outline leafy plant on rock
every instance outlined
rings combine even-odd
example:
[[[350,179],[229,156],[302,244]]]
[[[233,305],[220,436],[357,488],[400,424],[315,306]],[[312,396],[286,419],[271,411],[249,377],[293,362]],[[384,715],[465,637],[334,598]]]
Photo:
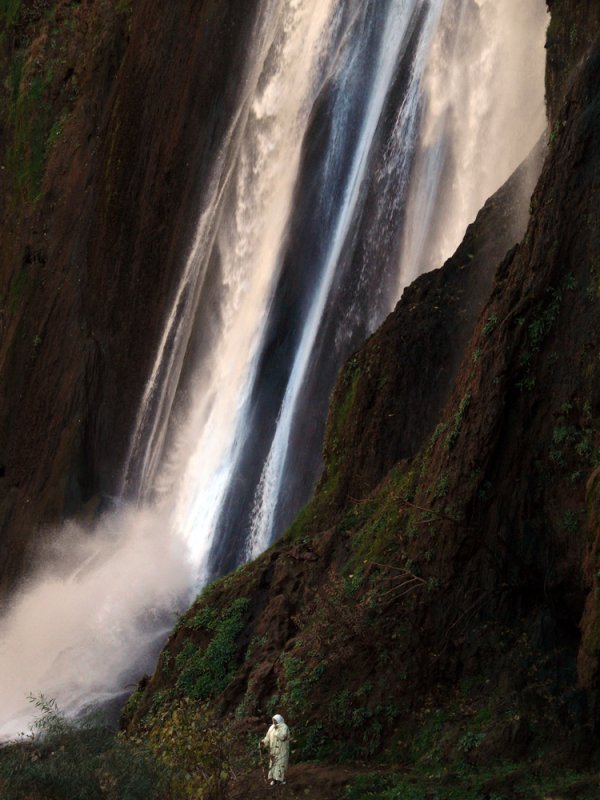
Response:
[[[194,627],[203,627],[213,632],[213,637],[206,647],[200,647],[189,640],[175,659],[175,665],[180,674],[177,680],[177,688],[188,697],[198,700],[204,700],[215,696],[225,689],[233,674],[236,664],[236,640],[243,627],[243,616],[249,604],[248,598],[238,598],[219,614],[208,608],[202,609],[194,619]]]

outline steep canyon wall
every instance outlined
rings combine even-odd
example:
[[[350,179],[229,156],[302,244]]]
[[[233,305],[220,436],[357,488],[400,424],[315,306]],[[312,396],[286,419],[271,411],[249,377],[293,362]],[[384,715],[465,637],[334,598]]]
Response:
[[[136,723],[158,698],[184,694],[217,700],[222,708],[252,718],[281,700],[295,715],[301,748],[319,748],[319,716],[334,716],[341,691],[370,724],[347,729],[355,754],[364,755],[363,733],[375,736],[373,714],[391,685],[395,711],[385,721],[386,731],[398,730],[400,716],[471,681],[485,694],[489,683],[528,720],[516,733],[507,724],[496,747],[523,747],[556,718],[580,732],[597,726],[596,689],[600,660],[598,566],[599,345],[598,286],[599,19],[597,5],[553,0],[547,46],[547,103],[550,125],[543,172],[530,205],[513,218],[515,185],[528,185],[525,168],[488,202],[447,265],[409,286],[393,314],[346,366],[335,390],[325,445],[325,470],[315,497],[293,524],[288,536],[259,560],[209,589],[175,632],[145,695],[129,711]],[[44,537],[35,532],[72,514],[92,516],[109,502],[119,483],[129,434],[191,236],[190,207],[202,207],[202,180],[224,140],[229,118],[240,100],[242,55],[254,29],[255,3],[192,1],[174,7],[152,0],[134,3],[22,3],[3,18],[1,61],[12,74],[3,89],[0,358],[0,592],[14,588]],[[192,652],[206,652],[215,628],[201,625],[207,607],[235,630],[223,679],[202,690]],[[59,31],[70,30],[64,46]]]

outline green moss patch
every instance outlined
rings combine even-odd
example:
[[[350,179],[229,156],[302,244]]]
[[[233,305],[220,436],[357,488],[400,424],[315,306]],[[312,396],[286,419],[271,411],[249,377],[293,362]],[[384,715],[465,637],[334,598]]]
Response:
[[[44,177],[50,155],[57,142],[63,137],[66,123],[73,110],[79,94],[78,80],[87,67],[83,60],[91,57],[95,51],[90,42],[99,36],[98,25],[107,26],[109,20],[122,13],[119,8],[122,3],[106,3],[96,17],[77,2],[54,4],[43,2],[26,4],[12,0],[0,0],[0,70],[4,73],[0,85],[0,123],[5,130],[6,149],[3,159],[8,186],[12,188],[11,200],[15,207],[36,205],[42,193]],[[81,24],[81,15],[87,15],[86,25]]]
[[[225,689],[232,678],[237,664],[237,650],[236,641],[244,626],[243,617],[249,605],[249,599],[239,598],[220,612],[208,607],[200,609],[191,621],[192,627],[203,628],[213,633],[212,637],[207,647],[201,647],[188,640],[175,658],[175,664],[178,675],[175,685],[178,691],[193,699],[204,700],[216,696]]]

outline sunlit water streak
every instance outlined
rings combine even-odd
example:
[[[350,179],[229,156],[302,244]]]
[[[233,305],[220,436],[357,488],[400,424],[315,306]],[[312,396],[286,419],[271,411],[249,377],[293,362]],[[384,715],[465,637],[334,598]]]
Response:
[[[159,487],[175,478],[178,482],[173,519],[176,528],[189,544],[191,556],[200,569],[199,581],[203,579],[225,492],[235,478],[236,450],[243,443],[245,410],[255,373],[257,350],[268,311],[270,294],[278,272],[281,243],[290,213],[303,136],[318,87],[318,67],[321,62],[334,4],[320,1],[312,6],[294,1],[286,5],[249,112],[246,135],[233,176],[228,205],[216,237],[220,268],[219,275],[220,318],[217,337],[190,390],[193,402],[188,419],[178,433],[169,468],[159,476]]]
[[[330,292],[336,269],[353,220],[369,161],[369,155],[402,45],[417,3],[391,3],[382,25],[383,31],[367,107],[346,186],[338,206],[338,217],[323,268],[305,324],[302,337],[296,353],[273,440],[258,489],[251,535],[247,545],[247,558],[255,557],[269,545],[273,534],[273,518],[280,494],[287,464],[291,428],[301,387],[310,362],[317,333]],[[424,28],[405,102],[400,116],[406,137],[410,139],[416,123],[422,64],[426,61],[422,55],[428,51],[433,27],[430,20],[436,20],[442,1],[430,5],[430,18]],[[344,124],[345,118],[343,112],[335,121]],[[335,148],[330,157],[335,158]]]

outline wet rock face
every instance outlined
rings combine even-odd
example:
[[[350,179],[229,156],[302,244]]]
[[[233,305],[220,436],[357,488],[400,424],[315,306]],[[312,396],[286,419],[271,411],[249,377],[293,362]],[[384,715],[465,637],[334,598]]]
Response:
[[[57,3],[51,13],[39,3],[24,3],[19,17],[1,20],[7,30],[0,65],[12,91],[3,96],[5,120],[0,141],[4,164],[0,235],[5,245],[0,256],[2,303],[0,317],[0,595],[12,586],[24,569],[27,545],[36,550],[36,528],[85,511],[92,515],[103,497],[115,492],[135,413],[171,296],[188,248],[204,176],[219,146],[239,90],[237,82],[246,42],[252,31],[256,3],[188,2],[175,6],[151,0],[133,4],[104,0],[93,4]],[[38,155],[35,163],[24,156],[35,146]]]
[[[404,458],[408,487],[400,501],[412,510],[413,523],[395,522],[398,532],[396,555],[391,545],[387,555],[439,589],[412,609],[411,620],[418,629],[409,648],[430,681],[451,682],[460,675],[485,672],[494,681],[503,662],[512,689],[529,693],[533,665],[553,696],[560,696],[565,720],[577,725],[597,707],[596,690],[600,650],[598,590],[597,514],[592,475],[600,459],[600,307],[598,303],[598,143],[600,135],[600,50],[595,32],[549,63],[548,80],[551,127],[543,171],[531,202],[529,222],[522,242],[507,253],[496,273],[498,254],[487,253],[475,285],[468,269],[459,271],[472,230],[458,252],[440,272],[424,276],[408,289],[394,313],[346,367],[334,395],[326,446],[326,471],[320,487],[331,522],[331,506],[340,514],[369,493],[394,464]],[[557,2],[558,20],[548,32],[564,37],[572,24],[597,32],[596,9]],[[587,713],[577,688],[587,686]],[[477,222],[485,226],[485,208]],[[487,254],[496,260],[493,267],[485,260]]]
[[[588,590],[580,626],[581,630],[581,644],[578,654],[578,671],[580,684],[589,689],[596,689],[600,675],[600,591],[599,578],[600,556],[600,466],[594,470],[589,479],[586,492],[588,549],[584,564],[584,575]]]
[[[600,121],[600,51],[598,47],[569,68],[570,83],[560,110],[560,128],[551,135],[545,166],[532,201],[532,216],[523,242],[503,263],[462,365],[427,466],[427,477],[417,492],[415,502],[441,509],[452,507],[458,523],[448,523],[419,547],[436,547],[432,570],[446,586],[446,609],[459,605],[468,594],[486,604],[479,616],[523,630],[523,635],[548,655],[565,697],[577,687],[576,661],[579,652],[580,683],[590,686],[599,647],[593,632],[599,621],[595,607],[596,581],[584,564],[596,563],[595,544],[590,552],[586,486],[600,456],[600,307],[598,301],[598,181]],[[434,601],[424,615],[432,631],[452,622],[453,615]],[[457,636],[458,660],[464,642]]]
[[[560,113],[566,94],[572,89],[573,83],[578,80],[578,71],[582,64],[591,54],[596,45],[597,35],[600,25],[600,8],[597,3],[581,3],[576,0],[547,0],[551,18],[547,34],[546,98],[548,118],[552,129],[561,124]]]
[[[423,275],[407,288],[393,313],[346,366],[334,395],[325,448],[326,470],[320,485],[336,480],[333,500],[338,509],[351,499],[360,499],[369,493],[400,460],[414,458],[439,420],[440,414],[449,397],[464,353],[482,308],[491,290],[496,269],[505,255],[523,236],[528,219],[528,201],[539,173],[544,148],[541,143],[507,183],[488,201],[468,229],[460,247],[442,268]]]

